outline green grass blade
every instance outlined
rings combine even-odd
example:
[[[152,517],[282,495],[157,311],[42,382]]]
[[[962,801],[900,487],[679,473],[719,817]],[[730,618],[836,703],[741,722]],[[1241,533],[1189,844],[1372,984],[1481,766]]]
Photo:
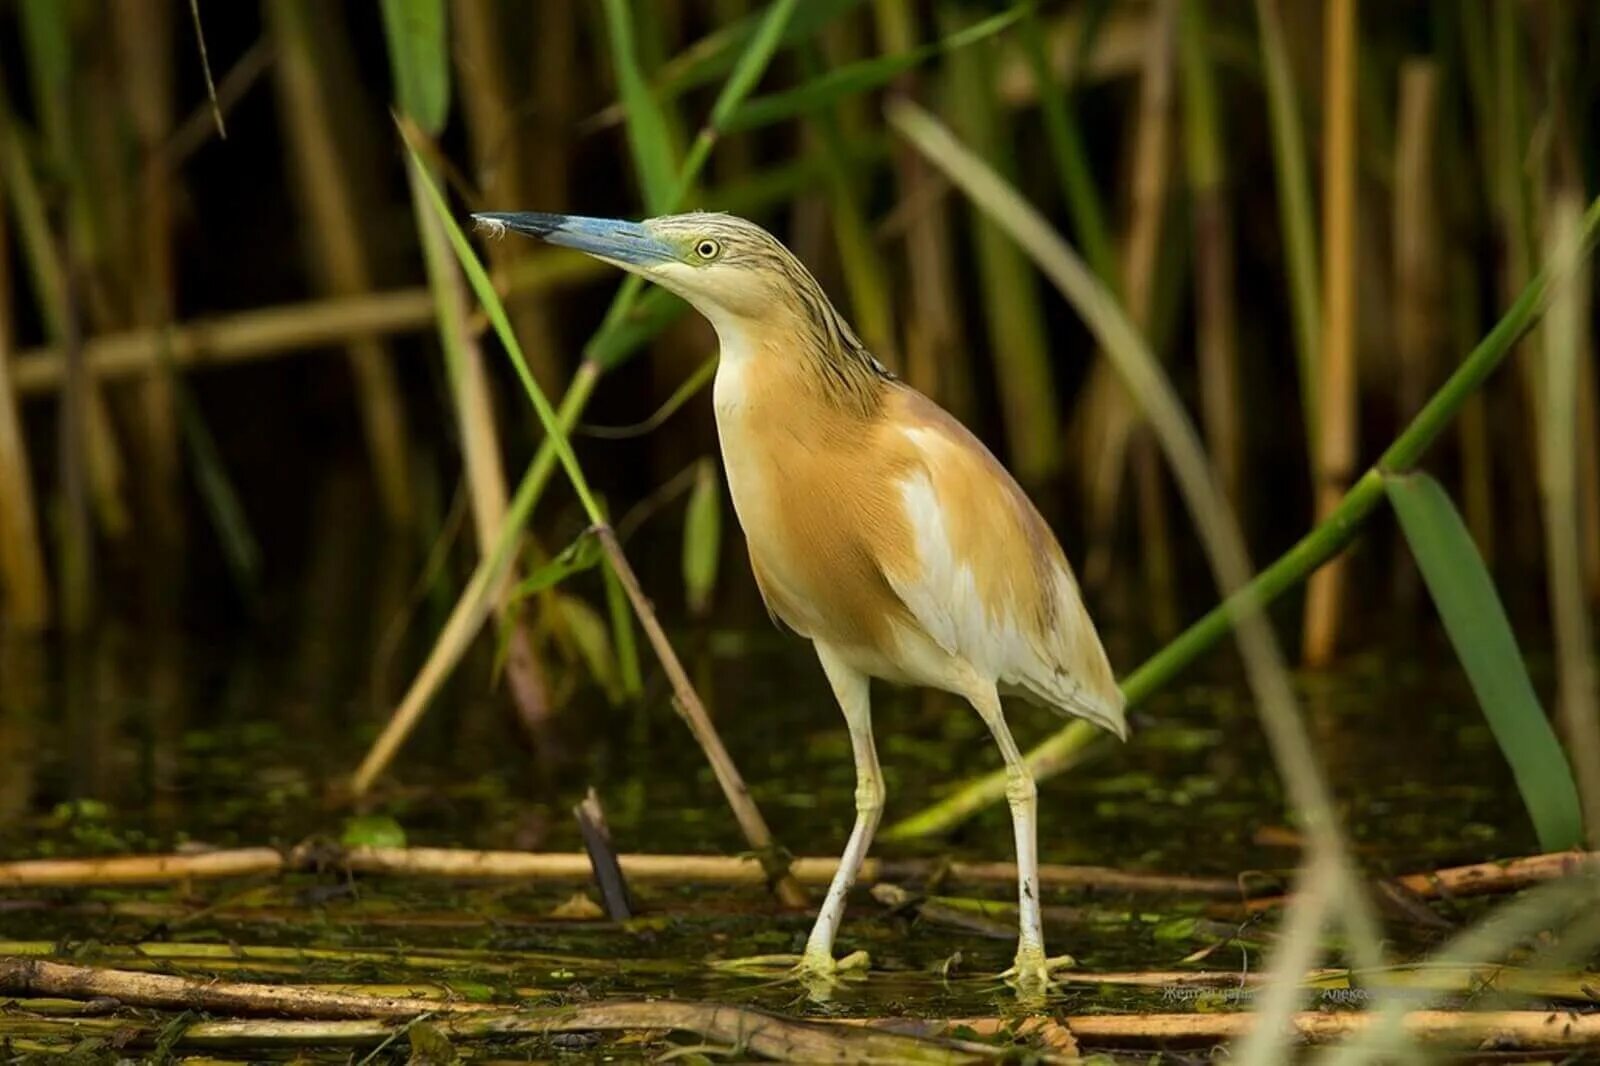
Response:
[[[639,63],[631,8],[627,0],[603,0],[615,76],[626,113],[626,134],[646,205],[651,214],[666,213],[679,170],[676,165],[666,116],[646,81]]]
[[[1449,497],[1434,479],[1423,473],[1386,476],[1385,489],[1445,627],[1496,740],[1511,768],[1543,849],[1548,852],[1578,846],[1583,836],[1578,796],[1566,758],[1536,694],[1496,590],[1469,533]]]
[[[604,524],[603,514],[589,488],[566,434],[543,392],[532,375],[494,285],[464,234],[453,218],[440,192],[415,148],[408,146],[427,205],[437,216],[466,277],[514,367],[556,452],[589,519],[595,524]]]
[[[941,41],[902,52],[860,61],[829,72],[792,89],[751,99],[729,113],[724,132],[737,132],[769,125],[831,106],[842,98],[882,87],[904,72],[936,56],[961,49],[996,35],[1019,21],[1029,9],[1029,5],[1021,4],[953,33]]]
[[[382,0],[382,10],[384,27],[395,83],[396,100],[401,113],[409,117],[432,137],[442,130],[448,117],[451,93],[448,44],[443,0]]]

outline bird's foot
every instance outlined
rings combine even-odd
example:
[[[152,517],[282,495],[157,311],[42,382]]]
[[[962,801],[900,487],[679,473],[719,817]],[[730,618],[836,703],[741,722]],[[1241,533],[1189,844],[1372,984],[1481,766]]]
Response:
[[[1019,949],[1014,965],[1002,974],[1001,978],[1023,995],[1040,995],[1057,986],[1052,975],[1057,972],[1074,968],[1077,962],[1070,956],[1065,955],[1047,958],[1040,947],[1026,947]]]
[[[870,957],[867,952],[858,950],[836,960],[828,952],[808,952],[803,955],[781,954],[751,956],[711,962],[713,968],[726,972],[774,977],[799,983],[808,987],[836,985],[844,980],[865,978],[870,966]]]

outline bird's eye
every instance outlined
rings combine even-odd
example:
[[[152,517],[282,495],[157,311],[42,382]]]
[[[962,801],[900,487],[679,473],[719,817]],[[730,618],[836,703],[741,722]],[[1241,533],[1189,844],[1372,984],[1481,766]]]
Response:
[[[720,244],[714,239],[706,238],[699,241],[695,247],[695,252],[698,257],[704,260],[711,260],[717,257],[721,249]]]

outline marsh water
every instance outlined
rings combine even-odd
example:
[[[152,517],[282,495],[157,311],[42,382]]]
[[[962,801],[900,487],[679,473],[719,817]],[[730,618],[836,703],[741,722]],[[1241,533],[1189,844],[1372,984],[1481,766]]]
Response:
[[[328,584],[295,591],[247,625],[198,622],[101,632],[72,649],[9,646],[0,723],[0,857],[105,855],[340,839],[353,810],[333,800],[380,725],[436,619],[417,590],[352,579],[339,565],[322,566]],[[403,985],[411,981],[557,997],[671,995],[827,1014],[965,1017],[1004,1013],[1015,1001],[992,976],[1010,962],[1010,915],[954,922],[887,908],[862,889],[854,895],[838,947],[872,952],[873,976],[815,1004],[785,984],[713,970],[707,960],[798,950],[809,922],[755,886],[634,884],[637,918],[624,924],[571,913],[575,893],[598,899],[592,885],[357,877],[329,872],[146,889],[0,890],[0,938],[117,964],[131,944],[188,943],[365,949],[400,953],[279,962],[195,959],[170,963],[180,972]],[[593,786],[620,852],[740,854],[744,842],[652,663],[643,700],[613,704],[575,668],[553,668],[551,686],[562,698],[547,759],[536,758],[490,678],[489,654],[480,648],[437,702],[361,811],[394,819],[411,845],[573,851],[582,845],[570,808]],[[1224,648],[1134,714],[1131,743],[1105,742],[1077,769],[1040,787],[1042,859],[1173,874],[1278,876],[1294,867],[1293,831],[1247,691]],[[1351,656],[1337,672],[1299,678],[1305,716],[1363,861],[1375,872],[1398,872],[1536,851],[1511,779],[1448,651],[1390,637],[1391,651]],[[757,620],[739,628],[673,627],[672,636],[779,842],[796,855],[836,855],[851,825],[853,780],[845,726],[805,645]],[[1207,969],[1255,970],[1271,938],[1267,929],[1208,919],[1201,900],[1082,890],[1046,892],[1046,903],[1073,905],[1047,927],[1051,951],[1073,953],[1083,970],[1166,970],[1208,946]],[[875,718],[893,822],[998,762],[981,722],[961,704],[936,694],[876,689]],[[877,855],[1009,860],[1010,822],[1002,804],[940,839],[878,846]],[[1074,1012],[1159,1006],[1164,992],[1065,986],[1058,1007]],[[1019,741],[1039,741],[1060,722],[1026,704],[1011,711]],[[1007,902],[1014,890],[1001,884],[937,888]],[[404,950],[469,952],[456,963],[404,961]],[[392,618],[410,616],[409,636],[395,639]],[[1127,664],[1137,655],[1112,638],[1114,657]]]

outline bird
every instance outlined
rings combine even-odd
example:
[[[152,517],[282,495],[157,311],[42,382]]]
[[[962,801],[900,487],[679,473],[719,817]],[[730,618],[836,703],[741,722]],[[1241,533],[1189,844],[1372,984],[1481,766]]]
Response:
[[[870,679],[942,690],[966,699],[986,724],[1004,761],[1018,872],[1019,934],[1014,966],[1002,976],[1022,990],[1046,988],[1055,969],[1071,959],[1051,959],[1044,950],[1039,902],[1036,785],[1007,724],[1001,696],[1019,695],[1067,716],[1081,717],[1126,741],[1125,702],[1066,556],[1045,520],[1002,464],[961,422],[897,377],[869,352],[801,260],[761,226],[731,214],[699,211],[634,221],[534,212],[484,212],[472,216],[491,236],[513,231],[582,252],[648,280],[683,298],[712,324],[721,349],[713,386],[716,425],[730,498],[746,539],[753,575],[770,614],[811,643],[846,722],[856,768],[855,822],[794,974],[826,983],[840,975],[833,948],[847,900],[882,814],[886,794],[871,726]]]

